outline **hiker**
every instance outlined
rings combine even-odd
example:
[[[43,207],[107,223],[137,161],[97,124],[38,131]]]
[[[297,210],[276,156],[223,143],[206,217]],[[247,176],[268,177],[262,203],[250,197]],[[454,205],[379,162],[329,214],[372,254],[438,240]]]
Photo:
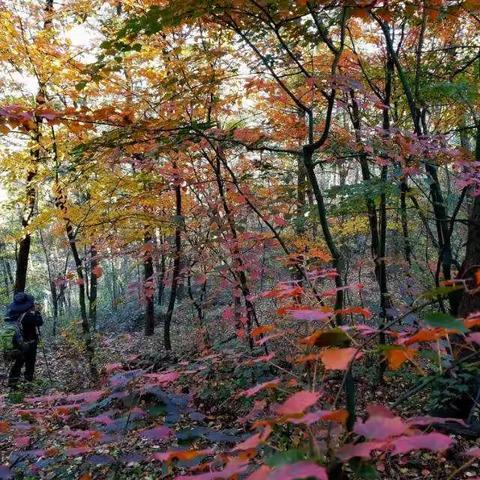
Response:
[[[32,381],[34,377],[34,373],[39,335],[38,329],[43,323],[39,305],[35,304],[34,297],[22,292],[15,294],[13,302],[9,305],[6,319],[4,320],[8,323],[13,323],[21,320],[20,330],[23,337],[23,348],[19,349],[9,373],[9,380],[8,385],[14,391],[18,386],[22,369],[25,365],[24,377],[26,381]],[[15,345],[16,349],[20,346]]]

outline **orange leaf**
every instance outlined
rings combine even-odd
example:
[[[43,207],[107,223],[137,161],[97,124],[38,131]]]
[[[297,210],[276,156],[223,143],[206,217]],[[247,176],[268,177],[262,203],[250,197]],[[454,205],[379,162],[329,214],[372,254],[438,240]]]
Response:
[[[405,348],[401,347],[399,348],[392,348],[385,351],[385,356],[388,362],[388,368],[392,370],[398,370],[403,363],[407,361],[411,361],[416,354],[416,350],[409,348]]]
[[[463,3],[464,8],[469,11],[475,11],[480,10],[480,0],[465,0]]]
[[[321,359],[323,363],[326,370],[347,370],[350,364],[354,358],[358,359],[363,355],[355,348],[332,348],[327,350],[326,350],[321,353]]]
[[[251,332],[251,336],[254,337],[259,336],[265,333],[267,333],[275,329],[273,325],[263,325],[265,326],[261,326],[254,328]]]
[[[435,328],[433,329],[424,329],[420,330],[415,334],[409,338],[405,341],[405,345],[410,345],[415,343],[436,341],[438,339],[445,336],[451,332],[457,332],[454,330],[451,331],[443,328]]]
[[[56,447],[52,447],[45,450],[45,456],[48,457],[53,457],[58,455],[59,453],[59,449]]]
[[[0,421],[0,433],[5,433],[9,431],[10,427],[9,423],[4,421]]]
[[[352,8],[351,11],[351,16],[354,17],[358,18],[365,19],[365,20],[369,18],[369,11],[365,8],[360,8]]]
[[[467,328],[472,328],[472,327],[480,325],[480,315],[476,314],[475,314],[464,320],[464,326]]]
[[[298,356],[295,360],[295,363],[303,363],[320,360],[322,355],[321,353],[317,354],[311,354]]]
[[[162,462],[166,461],[168,462],[174,460],[191,460],[196,458],[200,456],[204,456],[213,454],[215,452],[211,449],[204,449],[202,450],[178,450],[163,452],[157,452],[153,454],[153,458]]]
[[[345,409],[338,409],[340,410],[335,410],[328,414],[323,417],[322,420],[328,420],[341,424],[345,424],[348,418],[349,414]]]
[[[299,342],[299,343],[308,345],[312,346],[316,344],[316,342],[321,335],[322,335],[323,331],[319,330],[317,330],[312,334],[306,337],[302,338]]]

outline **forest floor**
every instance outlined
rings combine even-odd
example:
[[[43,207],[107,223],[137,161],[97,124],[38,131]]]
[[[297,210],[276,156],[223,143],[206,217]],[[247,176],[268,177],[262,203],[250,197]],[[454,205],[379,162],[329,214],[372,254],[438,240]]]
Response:
[[[73,336],[63,336],[45,352],[39,348],[37,380],[23,395],[13,398],[4,393],[0,398],[0,465],[0,479],[16,478],[73,479],[171,479],[185,473],[200,473],[207,459],[215,458],[209,467],[217,468],[233,452],[232,448],[252,436],[251,424],[261,414],[262,402],[249,403],[237,397],[236,389],[241,388],[244,381],[235,365],[239,360],[233,349],[195,359],[190,351],[176,359],[157,355],[159,338],[146,339],[140,334],[121,334],[101,340],[99,361],[101,378],[96,386],[89,385],[88,373],[80,346]],[[384,455],[377,458],[376,467],[381,480],[438,479],[471,479],[480,476],[480,462],[474,462],[454,474],[468,459],[459,453],[478,445],[477,441],[454,435],[454,447],[442,455],[424,452],[409,456],[408,460]],[[357,399],[360,410],[365,404],[390,404],[409,387],[389,376],[383,384],[375,384],[375,380],[357,375]],[[275,449],[298,449],[306,439],[298,432],[287,428],[272,440]],[[413,398],[399,413],[406,416],[418,415]]]

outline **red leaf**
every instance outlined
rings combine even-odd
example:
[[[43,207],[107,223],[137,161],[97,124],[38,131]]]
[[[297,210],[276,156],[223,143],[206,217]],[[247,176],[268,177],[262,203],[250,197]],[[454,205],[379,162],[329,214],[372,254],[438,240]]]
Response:
[[[83,392],[76,394],[72,394],[65,397],[65,401],[74,403],[81,402],[85,402],[89,403],[94,402],[101,398],[104,394],[104,391],[100,390],[90,391]]]
[[[269,436],[272,430],[268,425],[263,431],[248,438],[244,441],[236,445],[233,451],[240,450],[249,450],[255,448],[262,443],[264,443]]]
[[[25,399],[25,402],[32,404],[37,403],[52,403],[58,400],[63,398],[62,394],[50,394],[52,395],[48,395],[36,397],[29,397]]]
[[[314,478],[320,480],[328,480],[326,469],[312,462],[298,462],[300,463],[287,464],[274,470],[267,475],[267,480],[293,480],[307,478]]]
[[[454,441],[453,439],[446,435],[434,432],[433,433],[399,437],[393,441],[394,450],[391,454],[395,455],[407,453],[413,450],[417,450],[424,449],[436,452],[440,452],[448,449]]]
[[[222,316],[223,319],[229,321],[234,319],[234,317],[235,317],[233,308],[229,307],[223,311]]]
[[[95,417],[91,417],[87,418],[88,421],[105,425],[110,425],[114,423],[114,420],[107,414],[102,414]]]
[[[374,450],[382,450],[387,444],[387,442],[373,441],[368,442],[364,442],[356,444],[347,444],[342,447],[337,451],[336,456],[342,461],[347,461],[354,457],[358,457],[368,459],[371,455]]]
[[[271,352],[271,353],[262,356],[247,360],[243,363],[246,365],[251,365],[263,362],[267,362],[271,360],[271,359],[275,357],[275,352]]]
[[[364,355],[355,348],[331,348],[320,353],[320,357],[323,364],[326,370],[347,370],[354,358],[357,359]]]
[[[65,452],[67,456],[76,456],[83,455],[90,452],[92,450],[91,447],[85,446],[79,446],[81,447],[77,447],[67,448]]]
[[[262,465],[254,472],[245,479],[246,480],[265,480],[267,479],[268,475],[271,471],[271,468],[266,465]]]
[[[360,421],[355,424],[354,428],[354,432],[367,438],[367,439],[378,440],[385,440],[391,437],[401,435],[407,431],[409,427],[400,417],[392,417],[384,415],[382,411],[382,414],[371,414],[369,418],[364,422]]]
[[[103,434],[104,433],[94,430],[69,430],[65,432],[65,435],[68,436],[74,437],[84,441],[87,440],[91,440],[95,439],[98,440],[102,438]]]
[[[244,460],[235,458],[228,462],[224,469],[220,471],[209,472],[198,475],[183,475],[175,477],[175,480],[207,480],[228,479],[234,476],[243,473],[247,469],[248,465],[248,460]]]
[[[339,310],[338,309],[335,313],[346,315],[355,314],[363,316],[367,320],[371,318],[372,314],[370,310],[366,308],[360,307],[351,307]]]
[[[156,383],[163,384],[167,384],[176,381],[180,376],[181,375],[177,372],[171,371],[173,372],[159,373],[155,373],[145,374],[145,377],[151,379]]]
[[[115,371],[122,370],[123,368],[122,364],[117,362],[118,363],[114,363],[106,364],[104,368],[107,374],[110,374],[114,372]]]
[[[16,437],[14,440],[14,445],[18,448],[23,448],[29,446],[30,442],[30,437],[26,436],[22,436],[20,437]]]
[[[318,400],[320,396],[319,392],[301,391],[296,393],[291,396],[282,404],[277,408],[277,413],[280,415],[285,415],[285,416],[301,414],[308,408],[314,405]]]
[[[257,393],[265,389],[270,389],[274,387],[280,383],[280,379],[276,377],[276,379],[271,380],[255,386],[249,389],[239,392],[238,394],[239,398],[241,396],[251,397],[255,395]]]
[[[270,298],[279,298],[296,297],[302,295],[303,291],[302,287],[298,286],[292,286],[285,284],[279,284],[273,289],[262,294],[263,297]]]
[[[478,447],[473,447],[475,448],[471,448],[465,452],[465,455],[474,457],[479,458],[480,458],[480,448]]]
[[[100,278],[103,274],[103,269],[98,265],[92,269],[92,273],[96,278]]]
[[[473,342],[479,344],[480,344],[480,332],[471,332],[466,338],[467,341],[469,342]]]
[[[297,320],[316,321],[329,321],[332,314],[329,312],[325,312],[321,310],[305,309],[298,309],[296,310],[292,310],[289,312],[292,317]]]
[[[310,425],[317,422],[322,421],[333,421],[341,424],[345,423],[348,417],[348,412],[344,409],[329,411],[331,410],[320,410],[309,413],[304,414],[301,418],[295,418],[289,419],[289,422],[296,424],[303,424]]]
[[[276,226],[283,227],[288,225],[287,221],[285,221],[285,219],[280,216],[274,216],[273,218],[273,222],[274,222]]]

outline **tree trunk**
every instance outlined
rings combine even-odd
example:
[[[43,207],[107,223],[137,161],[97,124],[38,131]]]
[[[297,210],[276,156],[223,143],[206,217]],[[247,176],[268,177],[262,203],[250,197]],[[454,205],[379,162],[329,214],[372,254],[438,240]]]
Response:
[[[97,251],[95,245],[91,245],[90,250],[90,281],[89,304],[89,314],[88,312],[89,322],[94,332],[96,330],[97,316],[97,308],[98,286],[97,267],[100,265],[98,264]]]
[[[113,256],[112,256],[110,264],[111,266],[111,275],[112,295],[111,304],[113,310],[117,310],[117,292],[118,288],[117,283],[117,274],[115,266],[115,264]]]
[[[91,333],[89,318],[87,314],[86,299],[86,281],[83,268],[82,261],[78,252],[75,233],[69,219],[66,204],[66,200],[57,184],[57,194],[55,202],[57,207],[60,211],[65,221],[65,228],[67,237],[74,262],[76,267],[80,309],[82,330],[84,338],[86,352],[91,376],[95,382],[98,378],[98,371],[95,362],[95,349]]]
[[[440,184],[438,179],[437,166],[431,163],[428,159],[424,160],[426,173],[430,176],[430,192],[437,230],[439,250],[438,255],[438,262],[442,269],[444,280],[451,280],[451,269],[453,258],[451,244],[451,233],[449,229],[448,214]],[[373,14],[372,14],[382,29],[385,39],[388,53],[395,65],[408,105],[415,133],[418,137],[428,135],[425,115],[425,111],[421,111],[418,106],[418,85],[419,87],[418,75],[415,81],[415,96],[407,77],[400,62],[398,54],[394,47],[392,38],[388,24]],[[420,38],[417,53],[417,63],[421,57],[423,44],[423,38]],[[455,302],[454,295],[449,295],[450,309],[453,311],[455,307]],[[423,21],[425,22],[425,16],[426,10],[425,5],[423,5]],[[436,283],[439,284],[438,272],[437,270]],[[405,197],[402,195],[402,201],[405,202]]]
[[[335,305],[334,310],[339,311],[343,309],[344,301],[343,279],[344,271],[344,264],[342,256],[336,245],[330,230],[328,222],[327,212],[322,192],[315,173],[315,167],[313,161],[313,151],[308,146],[304,148],[304,155],[303,159],[308,177],[316,202],[320,223],[325,241],[328,249],[332,257],[332,263],[337,272],[335,279],[336,291]],[[337,325],[343,325],[343,315],[337,312],[336,317],[336,321]]]
[[[24,230],[24,234],[19,243],[16,261],[16,269],[14,291],[16,293],[25,291],[29,258],[31,242],[31,234],[26,230],[29,225],[34,213],[36,198],[36,191],[32,183],[36,175],[36,169],[30,171],[27,176],[27,185],[26,190],[27,206],[26,211],[23,215],[21,223],[22,227]],[[37,149],[32,153],[35,163],[39,162],[39,150]]]
[[[182,247],[181,238],[181,232],[183,227],[182,204],[181,186],[178,178],[175,185],[176,224],[175,231],[175,246],[173,267],[171,287],[168,305],[164,325],[164,346],[167,351],[172,351],[171,338],[171,324],[175,305],[181,266],[181,251]],[[176,164],[174,163],[174,168],[176,168]]]
[[[158,273],[157,278],[158,276],[158,285],[157,302],[158,306],[162,306],[165,287],[166,264],[166,255],[162,252],[161,257],[160,255],[160,260],[157,271]]]
[[[227,222],[232,238],[232,247],[231,251],[240,289],[244,300],[247,318],[246,330],[250,348],[253,348],[253,340],[250,334],[254,324],[258,324],[255,308],[250,299],[250,290],[249,283],[241,255],[240,247],[238,241],[238,235],[234,217],[226,199],[223,182],[221,168],[222,162],[226,164],[226,157],[220,146],[216,152],[217,156],[215,165],[213,164],[217,186]]]
[[[43,233],[40,229],[39,233],[40,241],[44,253],[47,270],[48,278],[50,289],[52,306],[53,316],[53,320],[52,333],[54,337],[56,335],[56,331],[58,320],[58,296],[57,287],[54,275],[54,271],[51,264],[48,250],[44,238]]]
[[[480,271],[480,195],[474,197],[472,206],[469,217],[466,249],[465,258],[462,267],[461,277],[466,281],[468,288],[473,292],[464,291],[461,298],[458,312],[458,316],[465,317],[474,312],[480,311],[480,283],[478,280],[478,275]],[[480,125],[478,123],[476,133],[475,160],[480,162]],[[474,275],[477,274],[477,279]]]
[[[42,121],[35,113],[34,117],[35,127],[32,138],[34,145],[30,152],[33,164],[27,175],[26,182],[26,208],[22,215],[21,225],[25,233],[19,243],[17,259],[17,266],[16,270],[14,292],[16,293],[25,291],[31,242],[31,234],[27,230],[33,216],[36,202],[36,189],[33,183],[37,174],[37,169],[41,159],[40,148],[41,132],[40,128]],[[45,13],[44,30],[48,30],[52,26],[53,0],[46,0],[44,9]],[[39,79],[39,87],[35,101],[37,108],[45,103],[45,86]]]
[[[143,295],[145,304],[145,336],[151,336],[154,334],[155,324],[154,297],[155,289],[154,291],[153,279],[154,273],[152,252],[153,246],[151,233],[147,231],[144,236],[144,245],[145,249],[143,261],[144,275]]]

